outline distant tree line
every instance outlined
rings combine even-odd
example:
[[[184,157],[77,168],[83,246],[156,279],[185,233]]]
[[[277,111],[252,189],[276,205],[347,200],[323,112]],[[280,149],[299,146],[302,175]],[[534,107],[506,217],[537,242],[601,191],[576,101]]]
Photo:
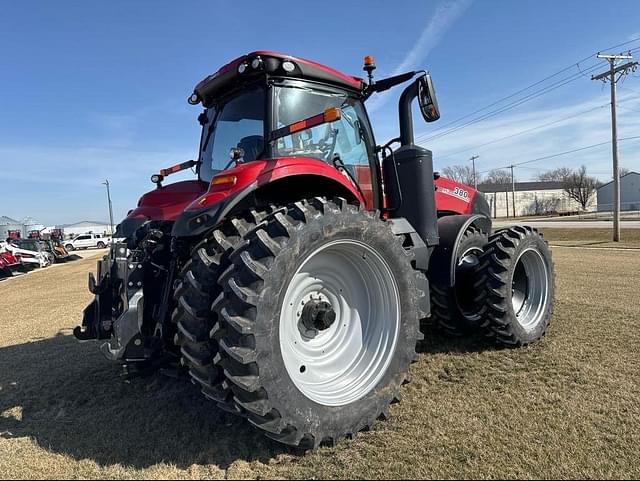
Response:
[[[561,167],[539,174],[535,180],[542,182],[560,182],[568,197],[574,200],[585,210],[600,184],[597,178],[588,175],[586,165],[579,168],[573,169],[566,167]],[[512,180],[510,171],[503,169],[493,169],[483,175],[476,172],[478,186],[480,190],[483,185],[504,185],[507,192],[511,189]],[[453,180],[469,185],[474,185],[474,173],[472,167],[467,165],[453,165],[445,167],[442,171],[442,175]],[[532,206],[535,213],[554,210],[561,200],[548,199],[539,201],[540,205]],[[620,172],[620,176],[627,174],[630,170],[622,168]],[[514,179],[515,183],[519,181]]]

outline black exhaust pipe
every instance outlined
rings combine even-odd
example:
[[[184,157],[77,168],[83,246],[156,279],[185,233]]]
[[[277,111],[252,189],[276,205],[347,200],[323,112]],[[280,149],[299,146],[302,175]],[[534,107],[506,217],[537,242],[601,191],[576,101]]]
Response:
[[[427,245],[431,247],[438,244],[438,236],[432,153],[428,150],[414,144],[414,136],[411,104],[418,95],[418,79],[404,90],[399,101],[400,138],[401,146],[385,159],[383,166],[386,192],[389,204],[389,212],[391,217],[403,217],[409,221]]]
[[[402,146],[414,145],[414,136],[412,112],[411,104],[418,94],[418,81],[414,81],[402,92],[399,102],[400,141]]]

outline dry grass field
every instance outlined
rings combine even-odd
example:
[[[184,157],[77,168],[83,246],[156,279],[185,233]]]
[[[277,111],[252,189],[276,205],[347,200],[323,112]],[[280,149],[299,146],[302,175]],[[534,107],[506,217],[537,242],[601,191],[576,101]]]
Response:
[[[93,268],[95,259],[87,259],[0,282],[0,478],[390,478],[516,478],[638,478],[640,474],[640,252],[633,250],[587,249],[559,247],[553,249],[557,270],[557,303],[552,325],[545,340],[521,350],[497,350],[478,339],[448,340],[430,332],[419,360],[412,368],[412,382],[403,389],[403,402],[392,407],[392,418],[354,440],[303,455],[270,442],[243,421],[219,412],[184,381],[155,377],[123,383],[117,368],[99,355],[96,343],[78,344],[70,334],[90,296],[86,288],[86,273]],[[580,230],[576,236],[549,231],[552,242],[585,243],[607,240],[598,234]]]

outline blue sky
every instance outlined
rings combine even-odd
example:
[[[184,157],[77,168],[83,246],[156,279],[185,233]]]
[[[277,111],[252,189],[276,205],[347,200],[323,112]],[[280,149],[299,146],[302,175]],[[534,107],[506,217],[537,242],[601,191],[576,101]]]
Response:
[[[30,215],[47,224],[108,219],[103,180],[111,179],[115,216],[120,219],[152,185],[148,180],[151,172],[196,156],[199,134],[196,118],[199,110],[185,103],[195,83],[228,61],[251,50],[269,49],[313,59],[354,75],[362,75],[362,55],[376,55],[379,77],[408,69],[430,69],[436,83],[443,118],[436,124],[417,123],[417,131],[426,138],[447,123],[506,96],[597,51],[640,36],[640,1],[548,1],[524,2],[490,0],[326,2],[133,1],[112,0],[108,2],[62,1],[4,2],[0,23],[0,214],[18,218]],[[437,168],[466,161],[473,154],[479,154],[478,169],[485,170],[609,140],[608,90],[587,76],[512,110],[426,143],[434,152]],[[517,168],[517,178],[524,180],[545,169],[586,164],[591,172],[604,180],[610,178],[610,153],[607,146]],[[640,135],[640,73],[628,77],[620,88],[619,137]],[[379,144],[397,135],[397,100],[400,90],[393,90],[369,105]],[[640,171],[639,140],[619,144],[623,166]],[[481,147],[476,146],[557,120],[552,126]],[[595,59],[581,63],[582,69],[595,63]],[[639,41],[624,48],[640,47]]]

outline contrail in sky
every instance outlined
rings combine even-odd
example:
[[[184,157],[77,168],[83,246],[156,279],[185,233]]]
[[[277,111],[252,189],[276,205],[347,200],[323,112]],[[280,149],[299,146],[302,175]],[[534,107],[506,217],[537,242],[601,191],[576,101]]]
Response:
[[[392,75],[397,75],[406,71],[421,67],[424,60],[428,55],[438,44],[442,38],[453,25],[466,11],[471,5],[473,0],[457,0],[453,1],[448,1],[437,7],[433,15],[430,16],[420,36],[413,47],[407,54],[399,65],[393,70]],[[369,106],[369,110],[375,110],[381,107],[386,101],[387,96],[383,94],[376,99],[372,98]]]

